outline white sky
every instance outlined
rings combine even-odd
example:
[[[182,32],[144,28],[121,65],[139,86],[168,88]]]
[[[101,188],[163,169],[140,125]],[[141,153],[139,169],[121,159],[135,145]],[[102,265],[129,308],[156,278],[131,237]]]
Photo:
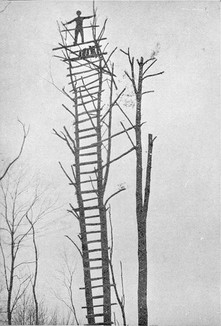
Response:
[[[143,120],[147,122],[143,130],[145,149],[148,131],[158,136],[154,149],[150,205],[148,225],[149,288],[148,292],[150,323],[161,326],[219,326],[219,320],[219,211],[218,207],[219,197],[218,163],[219,139],[219,2],[193,2],[97,1],[99,25],[108,17],[106,34],[109,44],[109,51],[115,47],[126,49],[130,47],[133,56],[147,58],[159,43],[158,61],[153,71],[165,70],[165,74],[148,80],[147,89],[155,89],[155,93],[147,95],[143,102]],[[75,12],[80,9],[84,15],[92,14],[92,1],[15,1],[0,16],[1,21],[0,34],[0,96],[1,160],[10,159],[19,147],[21,136],[17,118],[30,125],[31,130],[23,158],[44,183],[60,196],[61,204],[76,201],[56,162],[61,161],[68,165],[71,160],[67,150],[52,133],[52,128],[59,129],[70,121],[61,106],[65,98],[46,80],[50,80],[50,70],[58,87],[65,86],[65,66],[52,56],[52,49],[60,41],[55,21],[67,21],[75,17]],[[117,184],[124,183],[128,190],[112,201],[112,215],[115,233],[115,255],[116,271],[119,272],[119,260],[123,261],[126,293],[126,309],[129,325],[135,325],[137,320],[136,304],[137,270],[134,172],[135,160],[134,153],[113,166],[108,193],[117,188]],[[77,223],[63,209],[49,220],[47,228],[49,232],[40,245],[41,271],[39,283],[47,300],[54,300],[50,289],[56,285],[55,272],[61,262],[59,255],[68,244],[64,238],[64,233],[76,238],[78,231]],[[124,55],[118,51],[114,58],[119,88],[123,88],[126,82],[123,71],[129,67]],[[68,248],[76,263],[76,288],[82,285],[80,260],[76,251]],[[76,301],[79,317],[81,313],[82,294],[76,293]],[[125,147],[125,139],[115,144],[115,154]],[[119,116],[116,112],[115,127],[119,127]],[[133,108],[128,108],[129,115],[133,118]],[[6,2],[0,2],[0,10],[5,7]]]

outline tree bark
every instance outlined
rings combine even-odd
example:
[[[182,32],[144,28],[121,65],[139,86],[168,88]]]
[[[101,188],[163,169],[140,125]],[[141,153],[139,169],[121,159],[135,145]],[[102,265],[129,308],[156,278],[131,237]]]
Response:
[[[141,115],[142,93],[142,85],[143,63],[143,56],[139,63],[139,68],[138,83],[136,95],[136,125],[135,129],[136,137],[136,214],[137,220],[138,242],[138,326],[147,326],[148,324],[147,295],[147,260],[146,237],[146,214],[143,214],[143,178],[142,155],[142,150],[141,127]]]
[[[11,325],[12,323],[12,311],[11,307],[12,297],[13,284],[14,280],[15,259],[14,254],[14,245],[15,247],[14,240],[14,232],[12,229],[11,238],[11,258],[10,275],[9,284],[7,300],[7,315],[8,325]]]

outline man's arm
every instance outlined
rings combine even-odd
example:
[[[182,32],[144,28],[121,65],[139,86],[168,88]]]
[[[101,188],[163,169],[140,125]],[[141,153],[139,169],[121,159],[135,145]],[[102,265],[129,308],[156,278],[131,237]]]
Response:
[[[89,19],[95,17],[95,15],[93,15],[89,16],[81,17],[84,19]]]
[[[70,21],[63,24],[65,25],[69,24],[75,21],[75,19],[74,19]]]

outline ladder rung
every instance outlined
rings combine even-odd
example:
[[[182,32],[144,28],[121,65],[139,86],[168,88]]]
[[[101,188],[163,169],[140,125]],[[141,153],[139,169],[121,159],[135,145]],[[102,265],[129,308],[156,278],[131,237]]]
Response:
[[[91,288],[97,288],[104,287],[108,287],[109,285],[102,285],[104,284],[101,285],[91,286]],[[86,288],[84,287],[78,289],[83,290]],[[113,284],[109,284],[111,285],[109,286],[113,286]]]
[[[89,83],[82,85],[86,88],[84,89],[82,89],[82,86],[77,87],[77,91],[80,87],[81,91],[81,92],[89,90],[93,88],[98,87],[96,86],[88,88],[88,86],[94,83],[99,81],[99,78],[94,80],[90,82],[87,82]],[[74,89],[70,90],[73,91],[74,91]]]
[[[86,146],[79,147],[79,149],[84,149],[96,147],[99,143],[102,143],[103,141],[99,142],[96,142]]]
[[[80,93],[87,92],[88,94],[89,90],[90,90],[98,87],[99,85],[94,86],[90,87],[88,87],[86,86],[95,82],[99,81],[99,78],[95,80],[94,81],[87,84],[88,85],[83,84],[83,85],[77,87],[77,88],[71,90],[71,92],[72,92],[76,93],[76,89],[77,89],[77,92],[82,92]],[[105,89],[101,90],[103,92],[104,90]],[[84,96],[87,94],[82,95]]]
[[[100,215],[94,215],[90,216],[85,216],[85,219],[96,218],[100,217]]]
[[[79,130],[79,133],[82,132],[93,130],[96,128],[93,127],[89,127],[91,128],[87,128]]]
[[[83,309],[90,308],[95,307],[93,308],[99,307],[103,307],[107,305],[103,304],[97,304],[99,305],[87,306],[89,307],[85,306],[81,307]],[[111,303],[111,305],[117,305],[117,303]],[[103,323],[102,324],[103,326]]]
[[[98,200],[98,197],[92,197],[94,198],[83,199],[83,203],[84,202],[95,200]]]
[[[100,257],[98,258],[89,258],[88,261],[102,261],[102,258]]]
[[[101,225],[101,223],[86,223],[86,226],[92,226]]]
[[[91,173],[95,173],[95,170],[89,170],[91,171],[80,172],[80,175],[91,174]]]
[[[98,249],[92,249],[86,251],[88,252],[98,252],[103,250],[100,248]]]
[[[87,94],[79,96],[76,98],[74,99],[78,99],[76,100],[81,99],[87,97],[92,97],[92,96],[97,94],[98,92],[99,91],[96,92]],[[93,112],[91,111],[93,110],[89,111],[87,112]],[[83,113],[82,111],[81,116]],[[100,85],[96,86],[99,87],[99,86]]]
[[[101,233],[101,230],[96,230],[98,231],[87,231],[86,234],[92,234],[97,233]]]
[[[97,101],[97,98],[93,99],[92,100],[81,103],[78,103],[78,106],[83,106],[90,103]]]
[[[87,78],[94,77],[92,76],[98,75],[98,72],[92,74],[91,75],[85,76],[84,75],[84,80]],[[79,82],[77,81],[82,80],[82,76],[81,78],[75,80],[75,82]],[[72,82],[67,83],[70,84],[72,84]],[[68,60],[63,60],[65,61],[69,60],[67,59]],[[72,60],[71,59],[71,61],[72,61]]]
[[[78,124],[88,121],[92,119],[97,118],[97,116],[94,116],[86,119],[80,120],[79,119]],[[76,124],[76,123],[75,122],[75,124]]]
[[[87,165],[94,164],[98,163],[96,159],[95,161],[91,161],[83,162],[78,165],[82,166]]]
[[[66,77],[74,76],[80,74],[87,73],[93,71],[90,69],[88,70],[87,70],[80,72],[82,71],[78,72],[77,72],[66,75]]]
[[[99,267],[92,267],[84,268],[84,270],[91,270],[102,269],[102,266],[97,266]]]
[[[96,296],[92,296],[92,299],[99,299],[104,297],[104,295],[98,295]]]
[[[94,278],[89,279],[92,281],[103,280],[103,277],[96,277]]]
[[[98,89],[96,92],[90,93],[89,92],[90,89],[95,88],[93,87],[90,88],[82,89],[81,92],[83,92],[87,91],[89,93],[87,94],[86,94],[79,96],[74,99],[78,99],[77,100],[87,97],[91,96],[90,97],[94,100],[98,99],[97,98],[96,99],[94,95],[97,95],[99,92],[99,94],[104,92],[104,89]],[[85,102],[82,102],[77,104],[80,105],[81,103],[85,104],[86,102],[84,103]],[[97,88],[100,86],[98,85],[95,87]],[[91,103],[89,102],[87,102],[87,103]],[[74,91],[73,89],[73,91],[72,94]]]
[[[96,193],[98,191],[96,190],[92,189],[94,190],[85,190],[81,191],[81,194]]]
[[[85,56],[85,58],[78,58],[80,57],[76,58],[75,57],[72,59],[69,60],[71,61],[75,61],[86,60],[90,58],[95,58],[95,56],[93,55],[89,55]],[[104,53],[99,53],[96,57],[102,58],[101,57],[103,56],[101,55],[105,55],[108,53],[106,52],[102,52]],[[77,55],[76,54],[76,53],[73,52],[73,54]],[[65,58],[64,61],[67,61]],[[97,70],[99,68],[98,66]]]
[[[85,146],[79,147],[79,150],[87,149],[92,148],[97,146],[97,143],[93,143],[93,144]]]
[[[80,139],[84,139],[93,137],[97,136],[97,133],[93,133],[95,134],[86,135],[78,138]],[[94,128],[93,127],[93,129],[94,129]]]
[[[92,288],[106,287],[109,287],[110,286],[110,287],[115,285],[114,284],[110,284],[110,285],[100,285],[92,286]]]
[[[101,239],[97,239],[99,240],[93,240],[87,241],[87,244],[92,243],[102,242],[101,241]]]
[[[79,182],[81,183],[81,184],[90,182],[90,183],[98,180],[96,179],[90,179],[92,180],[87,180]]]
[[[79,156],[83,156],[94,155],[98,153],[96,152],[88,152],[90,153],[85,153],[79,154]]]
[[[98,322],[100,323],[96,323],[92,325],[100,325],[105,326],[105,325],[109,326],[111,324],[115,324],[112,322],[106,322],[108,323],[102,322]],[[88,326],[89,326],[89,325],[88,324]]]
[[[91,64],[93,65],[94,64],[100,62],[100,59],[97,60],[88,62],[80,64],[77,64],[73,66],[74,65],[69,65],[71,66],[66,68],[69,70],[69,68],[74,69],[81,68],[79,67],[87,66]]]
[[[86,114],[90,114],[98,111],[94,109],[93,110],[89,110],[86,112],[87,111],[79,113],[78,116],[78,117]]]
[[[99,317],[104,316],[104,313],[99,313],[95,314],[92,314],[86,315],[86,318],[95,317]],[[95,325],[96,325],[96,324],[95,323]]]
[[[87,86],[95,82],[99,81],[99,78],[97,79],[96,80],[91,82],[86,85],[84,85],[85,89],[82,89],[82,86],[76,88],[80,88],[81,93],[82,92],[89,91],[89,90],[97,88],[99,85],[99,84],[95,86],[90,87],[88,88]]]
[[[95,209],[99,209],[99,206],[90,206],[88,207],[84,207],[84,210],[90,210]],[[76,207],[75,211],[79,211],[81,209],[77,208]]]

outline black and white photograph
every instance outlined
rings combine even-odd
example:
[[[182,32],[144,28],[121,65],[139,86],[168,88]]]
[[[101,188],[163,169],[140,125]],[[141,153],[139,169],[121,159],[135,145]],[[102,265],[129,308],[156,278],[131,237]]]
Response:
[[[61,325],[168,326],[220,326],[220,60],[220,1],[198,1],[52,0],[1,0],[0,5],[0,247],[0,325]]]

